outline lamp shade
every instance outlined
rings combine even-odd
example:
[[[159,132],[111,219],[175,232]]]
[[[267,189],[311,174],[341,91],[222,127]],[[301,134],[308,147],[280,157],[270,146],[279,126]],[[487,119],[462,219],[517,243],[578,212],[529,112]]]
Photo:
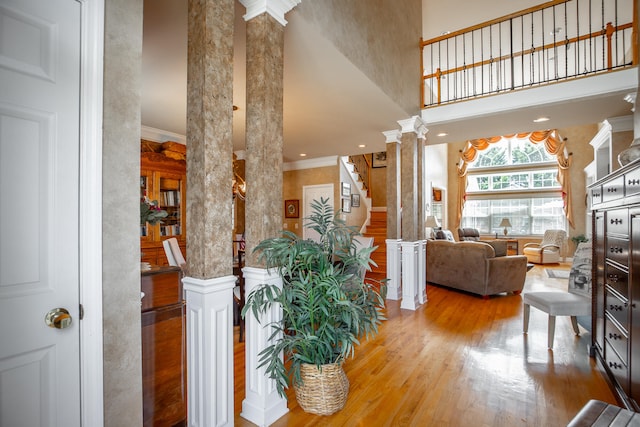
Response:
[[[512,226],[509,219],[507,218],[503,218],[500,223],[499,226],[500,227],[507,227],[511,228]]]
[[[503,232],[506,237],[508,233],[508,228],[511,228],[512,226],[509,219],[507,218],[503,218],[500,223],[499,226],[500,227],[504,227],[504,228]]]
[[[425,227],[433,228],[440,227],[440,225],[438,222],[437,218],[434,216],[427,216],[425,222]]]

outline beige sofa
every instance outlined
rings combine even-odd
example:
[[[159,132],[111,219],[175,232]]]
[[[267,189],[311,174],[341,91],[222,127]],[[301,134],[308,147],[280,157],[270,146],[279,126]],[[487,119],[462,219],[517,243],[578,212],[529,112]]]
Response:
[[[527,269],[527,258],[521,255],[509,256],[496,256],[496,251],[490,243],[466,241],[454,242],[443,240],[428,240],[426,247],[426,274],[428,283],[445,286],[477,294],[486,297],[499,293],[508,292],[520,293],[524,285]]]

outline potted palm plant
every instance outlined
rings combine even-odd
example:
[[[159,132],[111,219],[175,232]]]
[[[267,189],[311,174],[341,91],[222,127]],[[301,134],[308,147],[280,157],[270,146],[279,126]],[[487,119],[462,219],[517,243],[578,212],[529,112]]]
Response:
[[[319,240],[304,240],[293,233],[284,231],[282,237],[267,239],[259,243],[255,249],[260,260],[270,269],[275,269],[283,280],[282,288],[275,285],[261,285],[249,294],[242,315],[251,310],[256,318],[276,304],[282,308],[282,320],[266,326],[272,327],[271,344],[260,353],[260,365],[265,367],[266,375],[275,380],[278,392],[284,397],[284,391],[292,382],[298,403],[306,412],[327,415],[342,409],[346,401],[349,384],[341,365],[348,356],[354,356],[354,347],[362,337],[374,337],[384,316],[385,281],[364,280],[364,272],[374,264],[370,257],[374,248],[360,247],[357,243],[358,232],[339,218],[340,210],[334,214],[327,198],[311,203],[312,212],[304,226],[318,232]]]

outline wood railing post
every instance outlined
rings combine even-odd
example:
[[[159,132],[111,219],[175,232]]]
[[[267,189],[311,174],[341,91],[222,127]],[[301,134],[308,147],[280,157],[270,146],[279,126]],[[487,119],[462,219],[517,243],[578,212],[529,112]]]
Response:
[[[615,30],[610,21],[606,24],[605,35],[606,33],[607,47],[607,69],[610,70],[612,69],[612,36]]]

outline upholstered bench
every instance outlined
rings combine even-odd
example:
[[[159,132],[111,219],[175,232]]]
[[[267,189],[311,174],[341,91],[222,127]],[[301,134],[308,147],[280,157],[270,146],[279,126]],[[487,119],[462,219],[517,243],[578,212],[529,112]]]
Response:
[[[594,427],[617,426],[623,427],[626,426],[640,426],[640,413],[633,412],[598,400],[590,400],[569,423],[566,427]]]

